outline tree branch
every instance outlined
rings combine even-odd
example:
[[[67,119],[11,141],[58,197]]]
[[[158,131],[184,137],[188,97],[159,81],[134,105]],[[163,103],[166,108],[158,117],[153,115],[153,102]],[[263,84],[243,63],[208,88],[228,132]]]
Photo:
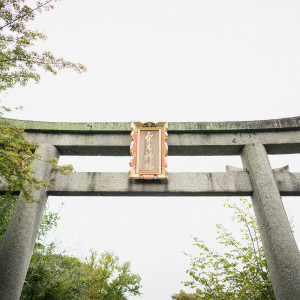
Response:
[[[1,28],[0,26],[0,30],[1,30],[6,27],[12,24],[18,20],[23,18],[30,13],[34,12],[35,11],[44,6],[53,1],[54,0],[48,0],[48,1],[42,4],[31,10],[27,13],[20,16],[19,15],[21,12],[18,14],[16,18],[2,26]]]

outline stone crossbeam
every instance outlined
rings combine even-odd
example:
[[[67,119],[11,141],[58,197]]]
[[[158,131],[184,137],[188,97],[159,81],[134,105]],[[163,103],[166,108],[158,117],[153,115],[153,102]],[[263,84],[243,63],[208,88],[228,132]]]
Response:
[[[72,173],[68,175],[62,175],[57,172],[52,172],[50,183],[54,186],[48,189],[48,194],[55,196],[248,196],[252,195],[253,190],[250,181],[249,176],[247,172],[242,171],[240,172],[199,173],[169,173],[169,177],[168,181],[140,181],[128,180],[128,173],[119,173],[115,172],[103,173],[84,172]],[[300,173],[296,173],[274,172],[275,179],[279,190],[282,196],[300,196]],[[1,193],[5,192],[6,188],[3,183],[0,187]]]
[[[232,132],[250,132],[273,131],[299,130],[300,124],[300,116],[296,117],[266,120],[248,121],[206,122],[169,122],[168,131],[172,133],[195,132],[212,133],[217,132],[221,133]],[[85,123],[52,122],[31,121],[10,119],[3,119],[8,125],[23,127],[28,131],[33,132],[54,132],[67,133],[65,132],[74,133],[90,133],[92,132],[97,133],[101,132],[118,133],[130,133],[131,129],[130,122],[107,122]]]
[[[209,155],[239,155],[243,147],[248,144],[255,143],[263,144],[269,154],[279,154],[300,153],[300,117],[258,121],[228,122],[169,122],[168,136],[169,155],[180,156]],[[5,119],[7,124],[25,127],[24,128],[29,140],[35,141],[39,144],[50,144],[56,146],[60,151],[62,155],[89,155],[118,156],[130,156],[129,147],[131,142],[130,135],[130,123],[59,123],[15,120]]]
[[[177,156],[216,155],[239,155],[241,148],[247,144],[259,142],[264,145],[269,154],[277,154],[300,153],[300,131],[284,131],[282,132],[266,132],[244,133],[169,133],[168,140],[168,155]],[[131,156],[129,151],[131,140],[129,134],[119,133],[98,133],[94,134],[68,133],[37,133],[27,132],[28,140],[35,141],[40,144],[47,143],[54,145],[61,151],[61,155],[82,155],[123,156]]]

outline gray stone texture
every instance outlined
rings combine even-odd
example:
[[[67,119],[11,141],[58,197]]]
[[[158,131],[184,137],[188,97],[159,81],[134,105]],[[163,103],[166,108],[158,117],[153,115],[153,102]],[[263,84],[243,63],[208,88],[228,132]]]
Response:
[[[262,240],[273,286],[277,300],[300,300],[300,256],[281,198],[276,182],[273,171],[272,171],[266,151],[263,145],[258,143],[245,146],[241,154],[243,164],[249,173],[253,189],[252,201]]]
[[[160,181],[148,180],[128,180],[128,172],[104,172],[100,173],[86,172],[80,172],[72,173],[67,176],[61,174],[57,171],[51,172],[50,182],[53,186],[47,189],[48,195],[59,196],[152,196],[248,196],[252,195],[253,189],[250,181],[249,174],[241,169],[227,166],[227,172],[207,173],[202,173],[198,172],[192,173],[187,173],[183,172],[177,173],[169,173],[169,179]],[[277,170],[273,170],[276,182],[281,195],[286,196],[300,196],[300,173],[287,173],[284,168],[281,173]],[[6,192],[7,188],[5,184],[0,184],[0,193]]]
[[[295,129],[299,129],[300,123],[300,117],[264,120],[248,121],[214,122],[168,122],[168,132],[172,133],[175,132],[205,132],[209,133],[218,132],[244,132],[267,131],[278,131]],[[23,120],[3,119],[6,123],[12,126],[19,126],[24,127],[26,131],[37,132],[59,132],[88,133],[105,132],[110,133],[117,132],[130,133],[130,129],[131,125],[130,122],[115,122],[81,123],[53,122],[49,122],[29,121]]]
[[[232,132],[194,133],[168,132],[168,155],[175,156],[216,155],[239,155],[244,145],[252,143],[260,143],[264,144],[269,154],[300,153],[300,136],[299,131],[294,130],[292,131],[286,131],[274,132],[270,131],[264,132],[242,133]],[[27,136],[29,140],[38,142],[39,144],[48,143],[54,145],[60,149],[62,155],[91,155],[114,156],[130,156],[130,145],[131,141],[130,134],[121,132],[113,133],[99,132],[101,133],[75,133],[45,132],[27,132]]]
[[[221,196],[238,195],[242,194],[247,195],[251,195],[252,189],[248,175],[245,171],[240,174],[232,173],[170,173],[168,180],[136,180],[128,179],[128,173],[73,173],[68,176],[59,175],[57,172],[52,174],[52,180],[53,187],[49,189],[49,195],[85,195],[128,196],[194,196],[217,195]]]
[[[0,247],[0,299],[7,300],[15,300],[19,299],[21,293],[28,268],[44,211],[47,199],[47,193],[45,188],[40,190],[33,190],[32,193],[35,199],[40,201],[40,203],[27,203],[21,195],[20,196],[7,229],[5,236]],[[36,177],[45,181],[50,177],[50,173],[52,169],[51,165],[37,159],[33,164],[34,174]],[[37,151],[44,159],[51,158],[58,158],[59,154],[58,149],[51,145],[41,145]]]

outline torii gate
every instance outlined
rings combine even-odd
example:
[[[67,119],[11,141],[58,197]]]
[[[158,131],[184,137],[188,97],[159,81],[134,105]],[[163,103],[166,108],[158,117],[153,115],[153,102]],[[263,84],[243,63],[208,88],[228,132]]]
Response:
[[[177,156],[214,155],[241,155],[244,169],[228,167],[224,173],[170,173],[167,181],[137,181],[128,179],[128,173],[72,173],[67,177],[52,170],[50,165],[39,161],[34,162],[35,175],[46,182],[50,182],[54,187],[34,192],[34,197],[42,203],[28,203],[20,196],[0,248],[0,299],[7,300],[19,299],[26,275],[48,195],[79,196],[251,196],[276,297],[280,300],[300,300],[300,255],[283,206],[281,196],[300,196],[300,173],[290,173],[287,167],[272,171],[267,154],[281,154],[300,153],[300,117],[273,120],[238,122],[169,123],[168,137],[169,155]],[[36,140],[40,145],[38,152],[44,158],[57,158],[61,155],[77,155],[129,156],[130,141],[130,123],[57,123],[13,120],[7,119],[8,124],[24,127],[29,140]],[[5,185],[1,185],[0,192],[6,192]]]

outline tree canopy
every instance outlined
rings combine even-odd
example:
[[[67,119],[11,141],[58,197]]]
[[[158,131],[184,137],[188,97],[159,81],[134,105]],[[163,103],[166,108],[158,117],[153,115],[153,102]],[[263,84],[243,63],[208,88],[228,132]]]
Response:
[[[241,225],[242,240],[238,241],[228,230],[221,225],[217,225],[217,231],[218,235],[217,239],[219,244],[227,248],[227,251],[220,253],[210,250],[204,242],[194,236],[194,246],[198,248],[199,252],[197,256],[191,256],[190,267],[187,272],[191,279],[183,283],[188,287],[196,290],[196,295],[200,297],[204,300],[213,299],[226,299],[252,300],[275,299],[274,291],[272,286],[257,224],[254,216],[251,201],[242,198],[239,204],[228,202],[225,205],[229,208],[233,209],[233,221]]]
[[[202,298],[196,294],[194,293],[186,293],[185,291],[181,290],[179,294],[175,294],[170,297],[174,300],[202,300]]]
[[[121,264],[118,257],[111,252],[104,252],[99,257],[95,251],[91,251],[89,256],[83,261],[75,257],[71,257],[67,255],[57,254],[54,251],[56,245],[52,244],[47,247],[42,245],[35,249],[28,271],[20,300],[46,299],[89,299],[112,300],[126,300],[128,296],[141,295],[140,289],[141,287],[141,279],[139,275],[131,273],[129,261]]]
[[[59,69],[70,68],[80,73],[86,71],[85,65],[68,61],[62,58],[57,58],[49,51],[39,52],[34,50],[35,42],[46,39],[46,36],[37,30],[33,29],[32,22],[36,17],[37,13],[53,9],[55,0],[33,1],[35,0],[0,0],[0,91],[13,87],[17,84],[26,85],[31,79],[38,83],[40,79],[40,69],[56,74]],[[23,129],[9,126],[4,122],[3,115],[9,108],[1,107],[0,110],[0,183],[6,181],[9,192],[20,189],[27,201],[32,200],[32,196],[30,192],[30,188],[39,189],[48,185],[34,176],[31,164],[35,159],[41,159],[34,151],[39,147],[35,143],[29,142],[26,138]],[[72,169],[70,166],[64,166],[59,170],[66,172]],[[47,163],[51,163],[57,169],[57,160],[48,160]]]
[[[45,34],[33,29],[30,23],[34,20],[37,14],[54,8],[53,4],[56,0],[35,1],[27,0],[0,0],[0,91],[14,87],[16,84],[25,85],[31,80],[39,83],[40,75],[37,70],[41,68],[51,73],[56,74],[59,69],[71,68],[80,73],[86,71],[86,67],[79,63],[68,61],[61,57],[57,58],[49,51],[37,52],[34,48],[35,41],[47,39]]]

